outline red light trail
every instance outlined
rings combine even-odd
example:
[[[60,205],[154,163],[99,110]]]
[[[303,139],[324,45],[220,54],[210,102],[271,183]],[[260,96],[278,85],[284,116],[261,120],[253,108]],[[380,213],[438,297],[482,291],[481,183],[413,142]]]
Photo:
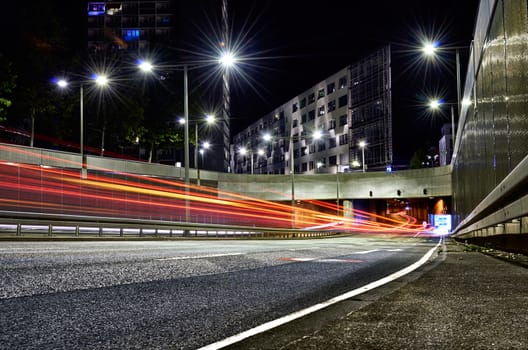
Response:
[[[81,179],[79,171],[80,164],[59,159],[61,163],[71,165],[71,169],[9,162],[0,160],[0,210],[14,212],[79,215],[87,216],[184,222],[189,218],[191,222],[269,228],[293,228],[308,230],[328,230],[337,231],[393,233],[395,232],[412,234],[423,231],[423,227],[416,224],[416,220],[401,213],[398,220],[358,210],[345,209],[327,202],[310,200],[311,209],[263,200],[204,186],[188,185],[181,181],[165,179],[112,171],[108,169],[95,169],[87,174],[87,179]],[[22,153],[27,159],[38,160],[44,158],[51,163],[57,159],[27,150],[0,144],[0,150]],[[331,214],[339,212],[345,215]]]

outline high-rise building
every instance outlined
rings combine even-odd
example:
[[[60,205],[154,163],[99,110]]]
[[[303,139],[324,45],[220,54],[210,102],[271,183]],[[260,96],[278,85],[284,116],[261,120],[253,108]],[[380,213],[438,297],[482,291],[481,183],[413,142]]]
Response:
[[[89,50],[96,51],[108,49],[120,50],[124,49],[141,51],[148,48],[156,43],[168,43],[171,39],[173,28],[173,15],[170,0],[122,0],[120,1],[99,1],[89,2],[87,7],[88,27],[87,37]]]
[[[275,174],[288,174],[291,170],[290,158],[294,157],[294,173],[330,173],[372,169],[384,169],[392,163],[393,152],[392,143],[391,61],[390,56],[390,46],[385,46],[356,63],[346,67],[280,106],[234,136],[232,148],[232,168],[238,173]],[[322,133],[322,137],[318,139],[312,136],[316,132]],[[265,133],[272,137],[269,142],[264,139]]]

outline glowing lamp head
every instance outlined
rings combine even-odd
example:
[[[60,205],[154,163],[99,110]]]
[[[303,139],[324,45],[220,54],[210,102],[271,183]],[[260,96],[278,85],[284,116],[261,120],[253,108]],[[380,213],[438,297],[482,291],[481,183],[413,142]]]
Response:
[[[436,42],[427,42],[429,43],[425,43],[422,49],[422,51],[425,55],[430,56],[434,56],[434,55],[436,52],[438,45]]]
[[[264,134],[263,136],[263,140],[268,141],[270,141],[272,137],[271,136],[270,134]]]
[[[206,141],[203,143],[203,149],[209,149],[210,147],[210,143]]]
[[[68,84],[68,82],[66,80],[62,79],[57,81],[57,85],[61,88],[65,88]]]
[[[138,67],[141,71],[146,72],[151,72],[153,70],[153,66],[150,62],[146,61],[140,61],[138,65]]]
[[[436,100],[431,100],[429,103],[429,107],[434,110],[439,109],[441,105],[442,104],[440,100],[434,99]]]
[[[207,124],[213,124],[215,121],[215,116],[210,114],[205,116],[205,120]]]
[[[365,141],[360,141],[358,144],[360,148],[365,148],[367,144],[366,143]]]
[[[245,147],[241,147],[243,148],[240,148],[239,153],[242,155],[246,155],[247,153],[247,149]]]
[[[224,52],[221,56],[219,60],[219,63],[223,66],[227,68],[233,66],[236,61],[236,59],[232,54],[228,52]]]
[[[317,140],[321,138],[322,137],[322,133],[319,131],[315,131],[313,134],[313,138]]]
[[[95,77],[95,81],[97,85],[102,86],[106,86],[104,85],[108,84],[108,78],[104,75],[98,75]]]

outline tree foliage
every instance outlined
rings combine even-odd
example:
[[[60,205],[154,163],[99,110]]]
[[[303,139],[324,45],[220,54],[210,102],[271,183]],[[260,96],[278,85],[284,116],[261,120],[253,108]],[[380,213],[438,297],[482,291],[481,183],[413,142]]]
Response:
[[[11,101],[13,90],[15,89],[17,76],[13,70],[11,62],[0,53],[0,122],[5,121],[7,116],[7,110],[12,104],[12,99]]]

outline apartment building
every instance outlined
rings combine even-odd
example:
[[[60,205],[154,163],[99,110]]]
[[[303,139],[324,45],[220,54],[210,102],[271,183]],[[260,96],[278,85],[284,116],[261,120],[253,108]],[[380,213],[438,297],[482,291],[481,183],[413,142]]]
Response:
[[[234,136],[231,149],[232,161],[232,169],[237,173],[272,174],[289,174],[292,170],[296,173],[313,174],[385,169],[392,163],[392,118],[390,46],[385,46],[355,63],[342,69],[276,108]]]
[[[119,1],[104,1],[88,2],[87,7],[88,30],[87,34],[88,42],[88,49],[94,51],[109,49],[118,50],[139,50],[147,49],[155,43],[161,42],[166,43],[170,41],[173,29],[173,13],[170,0],[123,0]]]

